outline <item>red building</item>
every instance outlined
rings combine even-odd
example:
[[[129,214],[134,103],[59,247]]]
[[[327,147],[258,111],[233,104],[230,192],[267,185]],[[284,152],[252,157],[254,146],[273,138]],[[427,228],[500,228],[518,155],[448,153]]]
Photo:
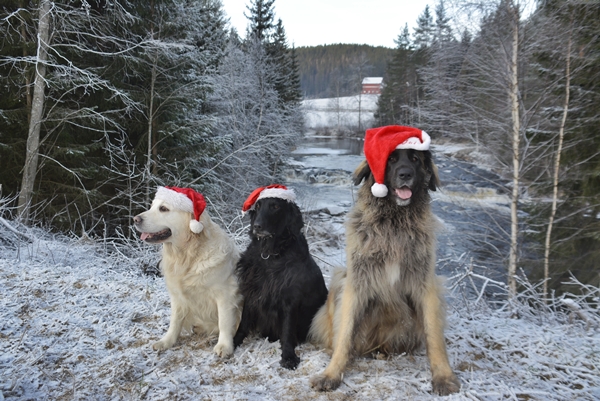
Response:
[[[362,94],[377,94],[377,95],[381,94],[381,90],[383,83],[383,77],[365,77],[362,82]]]

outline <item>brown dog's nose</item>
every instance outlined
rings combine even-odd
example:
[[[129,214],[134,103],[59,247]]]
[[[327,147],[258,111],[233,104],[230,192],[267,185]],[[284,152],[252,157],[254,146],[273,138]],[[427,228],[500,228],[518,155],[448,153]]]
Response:
[[[133,219],[134,223],[137,224],[141,223],[142,222],[142,218],[138,215],[139,216],[135,216]]]

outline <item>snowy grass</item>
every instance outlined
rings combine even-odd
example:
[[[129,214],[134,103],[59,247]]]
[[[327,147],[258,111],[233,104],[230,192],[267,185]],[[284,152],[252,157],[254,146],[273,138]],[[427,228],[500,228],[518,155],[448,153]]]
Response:
[[[150,345],[166,332],[170,312],[168,295],[162,278],[142,274],[140,270],[156,261],[158,249],[134,242],[124,247],[50,235],[42,230],[32,230],[6,220],[0,228],[0,400],[109,400],[132,399],[161,400],[189,399],[200,400],[432,400],[428,361],[423,353],[412,356],[396,355],[379,359],[356,359],[346,372],[342,386],[332,393],[316,393],[309,387],[309,377],[324,369],[330,358],[325,352],[307,343],[297,348],[301,361],[297,370],[289,371],[279,366],[280,346],[258,338],[248,338],[231,359],[223,360],[211,353],[217,339],[190,335],[181,337],[173,349],[157,354]],[[450,360],[462,384],[461,393],[445,398],[452,400],[600,400],[600,336],[599,289],[574,283],[582,293],[552,300],[548,306],[540,301],[534,285],[521,283],[525,290],[515,301],[490,303],[484,296],[484,287],[505,295],[505,285],[488,280],[478,267],[465,263],[467,257],[441,261],[455,266],[455,273],[447,281],[449,305],[446,335]],[[309,237],[312,251],[325,261],[339,244],[339,237],[323,237],[331,229],[318,219],[310,221],[312,233]]]

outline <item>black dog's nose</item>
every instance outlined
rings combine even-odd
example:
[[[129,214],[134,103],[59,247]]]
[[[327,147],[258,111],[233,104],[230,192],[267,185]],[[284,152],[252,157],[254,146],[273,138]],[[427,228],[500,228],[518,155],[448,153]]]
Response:
[[[410,180],[413,176],[413,171],[411,168],[407,167],[403,167],[399,169],[398,174],[399,178],[403,180]]]
[[[255,221],[254,225],[253,223],[253,228],[255,232],[260,232],[262,229],[262,225],[259,223]]]
[[[141,223],[142,222],[142,218],[138,215],[139,216],[135,216],[133,219],[134,223],[137,224]]]

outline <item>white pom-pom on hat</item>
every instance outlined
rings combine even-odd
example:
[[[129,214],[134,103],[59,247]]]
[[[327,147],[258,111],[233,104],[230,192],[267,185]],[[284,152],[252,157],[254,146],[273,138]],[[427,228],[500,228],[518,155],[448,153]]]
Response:
[[[190,220],[190,225],[189,223],[190,229],[191,231],[197,234],[198,234],[202,231],[204,227],[203,223],[199,221],[194,219],[195,220]]]
[[[387,196],[388,192],[388,189],[386,185],[378,183],[376,183],[372,185],[371,190],[372,194],[376,197],[383,197]]]

